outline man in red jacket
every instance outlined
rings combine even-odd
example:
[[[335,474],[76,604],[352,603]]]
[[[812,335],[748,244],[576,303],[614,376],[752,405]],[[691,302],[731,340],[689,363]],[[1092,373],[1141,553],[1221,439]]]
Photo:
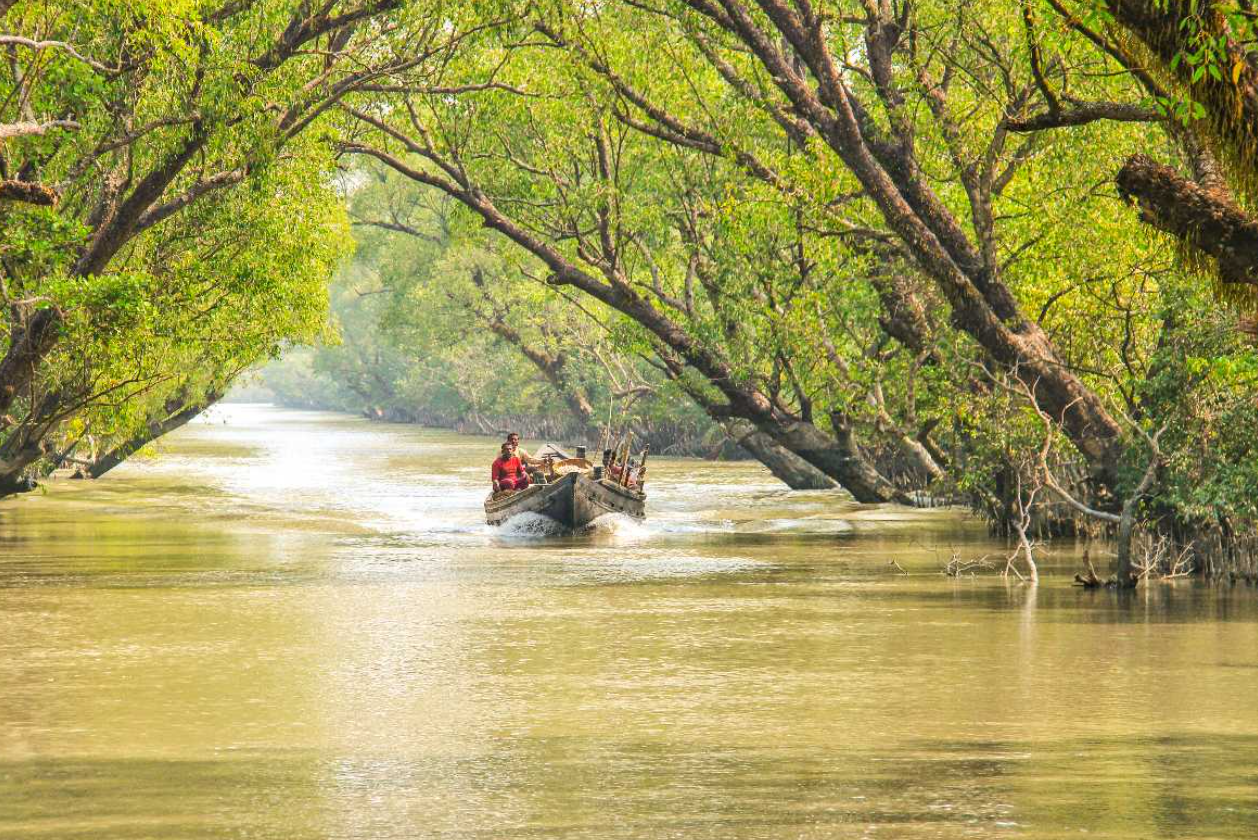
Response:
[[[491,469],[491,478],[494,492],[505,490],[513,491],[526,489],[529,485],[529,479],[523,463],[509,443],[503,443],[499,457],[493,463]]]

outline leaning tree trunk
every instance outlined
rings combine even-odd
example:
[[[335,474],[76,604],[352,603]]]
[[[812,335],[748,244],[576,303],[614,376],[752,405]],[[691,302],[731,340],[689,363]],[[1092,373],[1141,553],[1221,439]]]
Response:
[[[27,475],[27,470],[48,454],[44,436],[53,422],[64,395],[61,391],[55,390],[45,394],[33,407],[26,420],[11,431],[0,447],[0,498],[33,489],[36,485],[35,481]]]
[[[34,483],[27,475],[27,470],[44,456],[44,452],[37,439],[33,440],[27,427],[23,426],[13,431],[0,448],[0,498],[33,489]]]
[[[836,482],[804,460],[778,444],[770,437],[745,420],[730,420],[723,424],[727,433],[732,440],[770,470],[773,475],[793,490],[821,490],[838,488]]]
[[[850,429],[846,436],[832,437],[807,420],[778,411],[765,394],[739,377],[726,362],[654,307],[624,282],[615,286],[590,289],[590,293],[634,320],[649,331],[722,392],[729,404],[720,408],[724,415],[740,418],[753,424],[777,443],[835,481],[861,503],[897,502],[912,505],[914,501],[882,476],[855,443]],[[581,276],[573,273],[572,285],[580,284]]]
[[[26,470],[43,456],[43,451],[37,446],[33,444],[28,444],[8,457],[0,457],[0,499],[12,495],[29,491],[35,489],[37,485],[35,481],[27,476]]]
[[[1150,63],[1167,76],[1172,77],[1205,109],[1207,131],[1213,143],[1237,168],[1244,186],[1253,189],[1256,185],[1253,175],[1258,167],[1258,70],[1258,60],[1229,22],[1222,3],[1193,0],[1106,0],[1105,5],[1117,24],[1135,36],[1149,53]],[[1204,66],[1189,57],[1198,54],[1202,40],[1212,40],[1212,50],[1216,55],[1205,60],[1217,62],[1218,75],[1204,71]]]
[[[1117,25],[1127,30],[1147,51],[1146,61],[1178,84],[1205,112],[1205,119],[1196,122],[1191,129],[1222,162],[1238,192],[1252,200],[1258,193],[1258,57],[1240,40],[1220,3],[1201,3],[1196,0],[1107,0],[1105,4]],[[1217,261],[1218,278],[1225,283],[1258,284],[1258,261],[1255,257],[1258,221],[1231,199],[1227,183],[1217,174],[1197,184],[1143,155],[1133,155],[1116,175],[1121,195],[1138,203],[1143,221],[1176,237],[1183,245]],[[1214,44],[1209,57],[1193,60],[1203,39]],[[1206,72],[1202,60],[1214,63],[1218,73]]]
[[[120,464],[148,443],[183,426],[193,419],[222,396],[222,392],[211,392],[191,401],[184,393],[166,403],[164,417],[149,422],[141,432],[97,458],[86,470],[88,476],[93,479],[101,477]]]

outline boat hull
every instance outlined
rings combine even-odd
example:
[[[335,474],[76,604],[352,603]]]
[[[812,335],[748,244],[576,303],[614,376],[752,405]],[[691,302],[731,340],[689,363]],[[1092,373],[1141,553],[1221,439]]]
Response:
[[[492,497],[485,502],[486,521],[491,525],[498,525],[521,513],[536,513],[547,517],[570,529],[582,529],[604,514],[619,513],[638,519],[645,518],[645,495],[607,480],[595,480],[583,474],[572,473],[551,484],[535,485],[525,490],[498,498]]]

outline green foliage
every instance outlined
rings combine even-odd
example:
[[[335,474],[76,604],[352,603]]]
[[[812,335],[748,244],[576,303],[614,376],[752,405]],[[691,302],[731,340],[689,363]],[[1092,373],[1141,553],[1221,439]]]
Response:
[[[12,355],[28,321],[41,309],[56,313],[55,341],[35,358],[10,370],[33,372],[12,398],[0,430],[0,486],[36,456],[82,445],[89,454],[126,442],[181,405],[194,405],[219,395],[237,374],[293,342],[310,342],[324,331],[328,279],[351,247],[344,207],[335,187],[329,137],[282,130],[277,102],[301,116],[301,93],[322,90],[316,83],[328,70],[324,57],[293,53],[267,71],[251,61],[283,34],[295,9],[285,1],[244,4],[229,15],[207,18],[223,4],[200,2],[30,2],[18,4],[3,18],[6,32],[70,46],[15,46],[0,76],[0,123],[60,122],[35,134],[17,130],[0,147],[0,178],[40,182],[55,200],[51,206],[0,200],[0,277],[7,306],[0,333]]]

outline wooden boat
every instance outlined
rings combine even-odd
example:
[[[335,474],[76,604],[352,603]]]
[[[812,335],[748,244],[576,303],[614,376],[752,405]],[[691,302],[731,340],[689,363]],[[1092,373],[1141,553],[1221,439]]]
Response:
[[[575,470],[561,475],[553,482],[533,485],[522,491],[492,494],[484,504],[488,525],[500,525],[516,515],[528,512],[544,515],[570,529],[580,529],[607,513],[619,513],[638,519],[645,518],[645,494],[606,478],[595,479],[586,470]]]

